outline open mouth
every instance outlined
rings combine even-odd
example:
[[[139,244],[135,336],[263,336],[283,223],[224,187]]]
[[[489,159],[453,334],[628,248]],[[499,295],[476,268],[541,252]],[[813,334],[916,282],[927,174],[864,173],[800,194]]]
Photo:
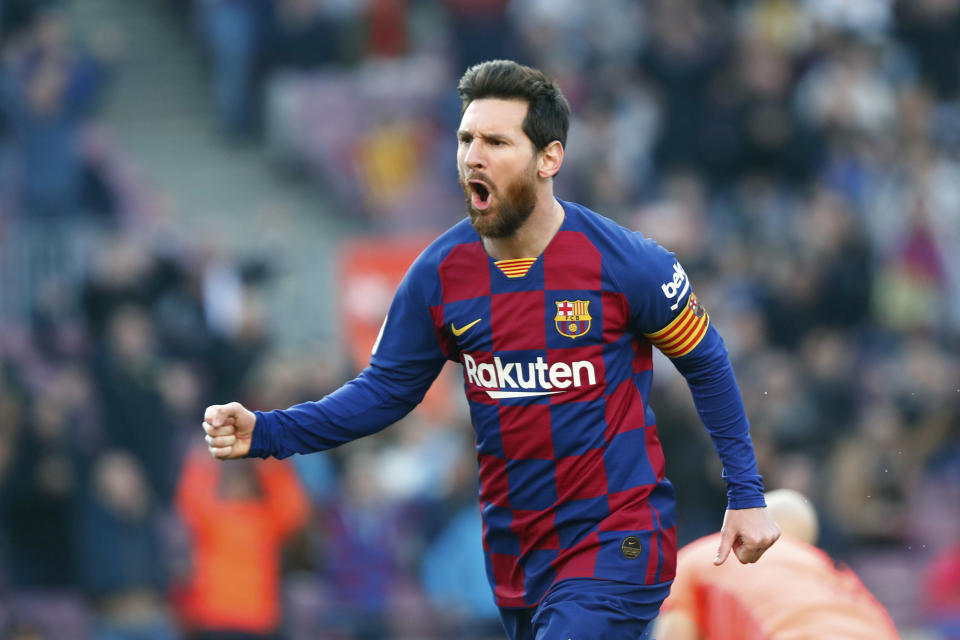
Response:
[[[481,211],[485,210],[489,207],[491,192],[488,186],[482,182],[477,180],[472,180],[468,182],[471,193],[471,202],[474,208]]]

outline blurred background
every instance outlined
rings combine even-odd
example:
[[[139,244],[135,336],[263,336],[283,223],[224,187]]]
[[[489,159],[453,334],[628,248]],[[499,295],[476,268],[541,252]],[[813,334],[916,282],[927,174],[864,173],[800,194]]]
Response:
[[[799,489],[812,497],[823,521],[822,547],[857,571],[909,639],[960,638],[960,42],[960,0],[75,0],[0,0],[0,637],[21,640],[227,638],[355,639],[501,637],[483,571],[472,433],[456,369],[445,371],[423,406],[390,430],[326,454],[269,462],[214,463],[205,452],[199,427],[204,406],[236,399],[261,410],[319,398],[361,369],[397,282],[417,250],[465,214],[455,169],[456,81],[469,64],[504,56],[540,67],[562,84],[574,114],[558,195],[590,206],[676,251],[726,341],[744,394],[766,487]],[[681,377],[659,356],[654,398],[670,476],[678,488],[681,544],[719,528],[725,503],[719,465]]]

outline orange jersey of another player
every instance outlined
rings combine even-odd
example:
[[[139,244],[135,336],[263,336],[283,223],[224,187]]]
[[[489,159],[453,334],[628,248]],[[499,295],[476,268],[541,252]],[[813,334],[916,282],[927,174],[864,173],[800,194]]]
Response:
[[[662,608],[663,612],[680,611],[696,622],[702,637],[706,640],[893,640],[900,638],[887,613],[851,570],[836,568],[829,556],[815,547],[785,535],[768,550],[758,563],[744,565],[731,558],[721,566],[714,566],[712,562],[719,543],[719,533],[699,539],[685,547],[679,552],[677,575],[669,596]]]

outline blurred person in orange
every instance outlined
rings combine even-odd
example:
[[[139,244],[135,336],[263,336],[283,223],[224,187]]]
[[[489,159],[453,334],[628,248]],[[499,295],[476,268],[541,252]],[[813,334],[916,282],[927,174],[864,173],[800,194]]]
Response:
[[[896,640],[899,636],[888,614],[851,570],[836,565],[828,555],[814,546],[819,530],[818,518],[809,501],[796,491],[782,489],[766,493],[767,508],[781,529],[781,541],[766,552],[762,562],[748,565],[730,562],[716,567],[713,560],[719,533],[701,538],[680,549],[676,579],[656,622],[654,637],[660,640]]]
[[[177,497],[177,509],[192,538],[192,566],[181,599],[181,613],[189,637],[193,639],[276,638],[281,625],[281,555],[284,543],[306,522],[309,508],[308,498],[291,465],[281,461],[245,462],[234,465],[219,465],[201,450],[188,455],[180,480]],[[236,562],[237,549],[243,549],[245,562]]]

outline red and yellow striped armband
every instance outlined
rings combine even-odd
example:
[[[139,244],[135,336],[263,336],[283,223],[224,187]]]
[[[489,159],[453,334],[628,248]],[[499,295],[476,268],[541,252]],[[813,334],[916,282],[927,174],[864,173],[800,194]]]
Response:
[[[709,325],[709,316],[704,308],[697,300],[692,291],[687,303],[681,313],[664,328],[656,332],[645,335],[663,354],[671,358],[676,358],[687,355],[698,345],[705,335]]]

